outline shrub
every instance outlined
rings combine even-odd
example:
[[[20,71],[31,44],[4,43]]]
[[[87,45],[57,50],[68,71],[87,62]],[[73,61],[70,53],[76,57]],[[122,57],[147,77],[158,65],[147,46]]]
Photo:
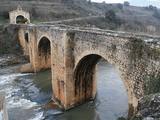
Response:
[[[160,19],[160,11],[159,11],[156,9],[153,14],[153,16],[159,19]]]
[[[150,5],[149,4],[149,8],[148,6],[149,10],[156,10],[157,8],[157,7]]]
[[[115,10],[110,10],[106,12],[105,15],[105,19],[108,19],[110,21],[115,21],[116,19],[116,15],[114,11]]]
[[[145,95],[154,94],[155,93],[159,93],[160,91],[160,75],[159,75],[155,77],[155,75],[150,75],[148,78],[146,75],[145,82],[145,86],[144,87],[145,91]]]
[[[130,3],[127,1],[125,1],[124,4],[124,6],[130,6]]]
[[[119,3],[118,5],[117,3],[117,7],[120,9],[123,9],[123,5]]]

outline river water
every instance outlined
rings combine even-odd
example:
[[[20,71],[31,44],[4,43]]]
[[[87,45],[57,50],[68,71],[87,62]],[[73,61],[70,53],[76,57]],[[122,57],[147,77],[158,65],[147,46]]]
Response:
[[[6,92],[6,103],[8,111],[9,116],[9,120],[115,120],[119,117],[123,116],[127,116],[128,108],[128,100],[126,91],[123,83],[118,73],[113,65],[100,61],[102,62],[98,63],[97,76],[98,92],[97,97],[95,100],[65,112],[64,112],[59,109],[51,109],[50,107],[46,107],[48,102],[50,102],[52,93],[51,82],[51,75],[50,71],[46,71],[35,74],[27,74],[15,73],[12,69],[15,67],[9,67],[4,69],[0,69],[0,92]]]

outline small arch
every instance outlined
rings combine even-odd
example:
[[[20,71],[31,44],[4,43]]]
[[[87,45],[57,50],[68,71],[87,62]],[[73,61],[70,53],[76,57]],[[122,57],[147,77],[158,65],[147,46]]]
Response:
[[[38,47],[38,51],[39,59],[38,57],[39,68],[44,70],[47,69],[51,68],[51,44],[50,40],[46,37],[42,37],[39,42]]]
[[[44,55],[50,55],[51,53],[51,49],[50,40],[46,37],[42,37],[39,42],[38,46],[39,56]]]
[[[26,18],[23,16],[22,15],[18,15],[16,18],[16,23],[19,24],[24,24],[28,22],[27,18]]]
[[[26,42],[28,43],[29,41],[29,33],[27,33],[29,32],[25,33],[24,37]]]

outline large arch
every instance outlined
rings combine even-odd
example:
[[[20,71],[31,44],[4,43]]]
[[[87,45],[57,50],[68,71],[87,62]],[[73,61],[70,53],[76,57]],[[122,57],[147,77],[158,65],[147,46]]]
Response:
[[[82,57],[78,58],[78,63],[77,61],[74,70],[74,80],[75,84],[74,87],[75,98],[78,104],[79,103],[83,103],[87,101],[95,98],[97,91],[96,71],[96,66],[100,59],[104,59],[108,62],[109,62],[105,56],[98,54],[87,54]],[[128,103],[127,103],[129,107],[128,115],[129,117],[133,115],[135,111],[134,106],[132,102],[133,102],[133,97],[131,93],[131,92],[128,81],[126,81],[122,79],[123,82],[126,89],[126,90],[128,97]],[[120,75],[121,77],[121,74],[119,70]]]
[[[38,58],[39,67],[42,67],[39,69],[46,69],[51,68],[51,42],[47,37],[43,37],[39,40],[38,47],[38,52],[39,60]]]
[[[78,97],[79,101],[83,101],[82,102],[87,100],[93,97],[93,93],[94,87],[93,83],[95,78],[95,71],[96,65],[101,58],[101,56],[94,54],[89,54],[91,55],[84,56],[79,62],[76,67],[74,72],[75,86],[75,96]]]

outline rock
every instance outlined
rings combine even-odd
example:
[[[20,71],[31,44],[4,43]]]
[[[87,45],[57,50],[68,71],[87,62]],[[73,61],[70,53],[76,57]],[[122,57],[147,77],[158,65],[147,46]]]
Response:
[[[4,67],[13,65],[18,64],[25,63],[27,61],[24,56],[20,56],[11,54],[5,54],[7,55],[0,56],[0,66],[1,68]]]
[[[151,117],[147,117],[142,120],[155,120],[155,119]]]
[[[158,94],[153,94],[145,96],[139,101],[138,109],[140,117],[141,116],[143,117],[141,118],[145,118],[142,120],[153,120],[160,119],[160,93],[156,93]]]
[[[27,63],[29,64],[25,64],[20,67],[19,70],[21,73],[33,73],[34,71],[33,67],[32,67],[31,63]]]
[[[8,115],[6,106],[5,93],[0,93],[0,120],[8,120]]]

